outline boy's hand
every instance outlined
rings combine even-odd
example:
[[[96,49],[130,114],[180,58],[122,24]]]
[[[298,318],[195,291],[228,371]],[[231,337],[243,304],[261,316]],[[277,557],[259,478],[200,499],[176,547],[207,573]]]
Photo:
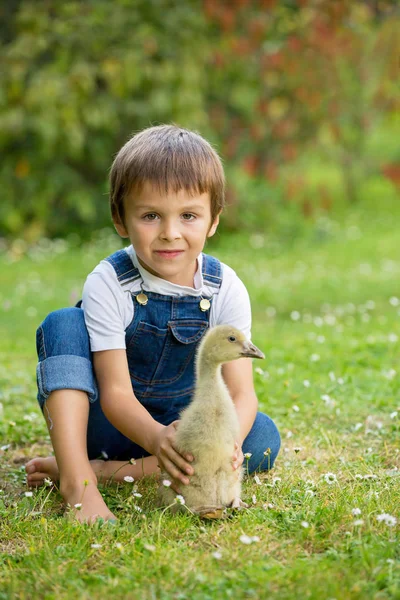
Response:
[[[193,475],[194,471],[192,466],[188,463],[193,460],[193,456],[189,454],[182,456],[175,447],[176,431],[180,420],[176,420],[169,425],[164,427],[160,432],[156,441],[155,455],[157,456],[160,469],[167,472],[175,483],[174,490],[180,482],[186,485],[189,484],[189,480],[188,475]]]
[[[232,465],[234,470],[236,470],[242,466],[244,460],[244,456],[242,450],[241,444],[240,444],[236,440],[235,445],[235,452],[232,459]]]

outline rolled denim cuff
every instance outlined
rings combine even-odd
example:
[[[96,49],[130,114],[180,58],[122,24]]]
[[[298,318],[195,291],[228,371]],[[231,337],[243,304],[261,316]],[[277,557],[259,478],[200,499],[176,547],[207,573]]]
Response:
[[[59,355],[49,357],[40,362],[37,366],[38,401],[42,409],[46,400],[53,391],[63,389],[72,389],[87,392],[89,397],[89,402],[95,402],[98,398],[98,390],[93,371],[92,363],[87,358],[71,355]]]

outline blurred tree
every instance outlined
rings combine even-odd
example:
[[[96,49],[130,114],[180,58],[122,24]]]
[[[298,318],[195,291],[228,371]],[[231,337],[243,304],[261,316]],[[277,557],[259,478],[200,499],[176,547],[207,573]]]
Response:
[[[341,169],[345,195],[350,202],[357,201],[359,182],[370,173],[379,171],[379,165],[368,159],[366,151],[367,136],[378,126],[380,121],[399,110],[398,68],[400,53],[400,21],[397,2],[304,0],[281,2],[274,0],[239,0],[216,3],[211,0],[205,0],[204,6],[208,20],[214,24],[214,51],[210,68],[209,95],[211,124],[223,142],[223,153],[250,178],[262,178],[272,184],[278,180],[281,167],[296,160],[302,152],[312,147]],[[296,181],[287,181],[284,197],[301,198],[302,177],[296,176]],[[305,191],[303,206],[305,216],[311,214],[312,210]],[[326,209],[330,204],[326,190],[321,190],[321,203]],[[246,201],[250,211],[259,210],[260,203],[255,197],[252,202]],[[239,197],[235,190],[230,190],[231,201],[238,207]],[[234,226],[239,211],[231,212]]]
[[[134,131],[155,123],[175,121],[183,125],[202,127],[207,119],[203,106],[204,88],[203,66],[207,55],[206,28],[198,2],[181,3],[173,0],[137,0],[133,3],[126,0],[94,0],[85,2],[56,0],[36,0],[20,3],[15,11],[6,10],[4,15],[10,21],[3,31],[3,77],[0,86],[0,146],[3,158],[0,168],[3,189],[7,190],[0,206],[0,230],[34,238],[46,231],[50,235],[71,230],[85,223],[92,228],[109,221],[106,194],[106,178],[112,156]],[[13,30],[15,35],[8,39]]]
[[[313,205],[307,194],[307,181],[301,172],[284,178],[282,169],[301,160],[302,155],[311,149],[341,170],[347,200],[356,202],[360,180],[374,172],[397,184],[398,158],[371,157],[367,146],[371,133],[398,111],[399,14],[396,0],[190,0],[184,3],[177,0],[86,0],[16,0],[1,7],[0,32],[3,74],[0,84],[0,177],[5,191],[0,206],[0,232],[34,239],[42,234],[57,235],[79,229],[96,228],[109,222],[106,175],[114,154],[134,131],[153,124],[172,122],[199,130],[215,144],[225,160],[228,176],[228,199],[232,205],[225,223],[234,228],[244,225],[255,228],[273,221],[282,206],[299,205],[306,217],[313,214]],[[328,211],[333,201],[326,186],[322,186],[318,202]]]

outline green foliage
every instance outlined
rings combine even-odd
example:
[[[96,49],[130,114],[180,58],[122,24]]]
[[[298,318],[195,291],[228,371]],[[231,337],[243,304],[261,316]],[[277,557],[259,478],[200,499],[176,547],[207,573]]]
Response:
[[[33,0],[10,3],[2,8],[0,35],[3,69],[0,85],[0,177],[4,191],[0,208],[0,234],[36,240],[44,233],[51,236],[96,229],[110,222],[107,198],[107,175],[112,157],[133,132],[157,123],[174,122],[200,131],[216,145],[226,163],[229,177],[228,198],[237,208],[226,221],[229,228],[250,228],[265,215],[271,227],[291,219],[286,202],[294,202],[306,217],[310,216],[309,185],[303,159],[305,153],[312,161],[323,156],[326,166],[335,165],[341,174],[341,195],[354,202],[360,198],[359,183],[370,176],[386,178],[398,189],[400,177],[396,127],[392,119],[398,108],[397,75],[399,46],[394,2],[339,2],[249,0],[221,3],[212,0],[181,2],[174,0],[118,0],[60,1]],[[327,186],[319,192],[318,204],[329,211],[337,198]],[[388,135],[392,142],[379,144],[378,152],[370,150],[369,139]],[[248,198],[264,186],[248,211]],[[273,197],[267,212],[261,200],[267,195]]]
[[[75,223],[85,224],[92,229],[108,221],[106,176],[112,157],[133,131],[159,122],[172,121],[200,126],[204,121],[202,67],[205,55],[205,27],[195,3],[177,3],[172,0],[156,0],[131,3],[121,0],[111,3],[104,0],[93,2],[54,2],[51,9],[47,1],[23,2],[15,16],[16,36],[2,48],[6,69],[0,96],[0,148],[6,160],[2,161],[0,176],[7,195],[1,207],[0,221],[4,232],[18,233],[25,228],[25,235],[35,237],[45,227],[49,234],[68,232],[76,227]]]

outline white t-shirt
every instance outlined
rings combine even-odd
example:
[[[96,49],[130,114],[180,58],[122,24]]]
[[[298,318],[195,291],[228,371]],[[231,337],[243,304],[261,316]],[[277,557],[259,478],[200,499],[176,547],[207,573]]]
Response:
[[[203,282],[202,269],[202,254],[197,259],[198,266],[194,279],[194,288],[175,284],[151,274],[139,264],[133,246],[128,246],[125,250],[140,273],[142,280],[137,280],[123,286],[118,281],[116,272],[108,261],[102,260],[88,276],[83,288],[82,305],[86,324],[89,334],[92,352],[114,349],[125,349],[125,330],[132,321],[134,313],[134,304],[131,293],[138,293],[141,283],[143,291],[173,296],[210,296],[207,282]],[[230,324],[239,329],[250,339],[251,335],[251,309],[249,296],[246,288],[233,269],[222,263],[222,282],[219,292],[213,297],[210,316],[210,328],[219,324]]]

